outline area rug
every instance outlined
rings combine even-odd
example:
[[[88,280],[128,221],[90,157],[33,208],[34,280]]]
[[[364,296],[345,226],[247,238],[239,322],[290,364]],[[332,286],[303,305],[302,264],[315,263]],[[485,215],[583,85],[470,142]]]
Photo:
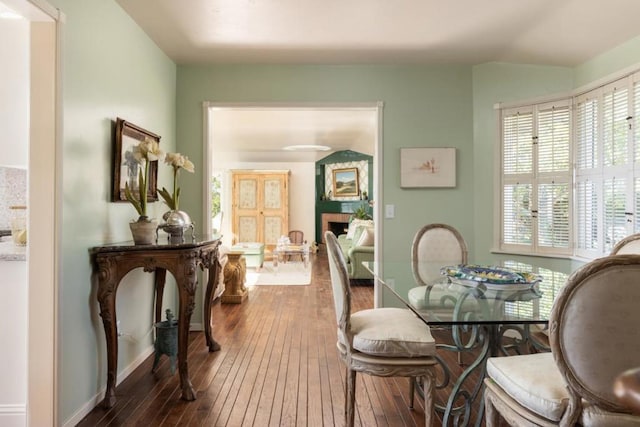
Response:
[[[246,282],[245,286],[264,285],[309,285],[311,281],[311,273],[312,269],[310,264],[305,268],[303,263],[299,262],[295,262],[279,263],[278,267],[274,268],[271,262],[265,262],[263,268],[256,272],[256,269],[247,269],[246,276]]]

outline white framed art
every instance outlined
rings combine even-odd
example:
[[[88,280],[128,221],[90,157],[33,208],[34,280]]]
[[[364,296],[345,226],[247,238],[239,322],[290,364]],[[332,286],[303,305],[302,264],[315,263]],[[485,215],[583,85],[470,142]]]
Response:
[[[401,148],[400,159],[401,181],[401,188],[434,187],[456,187],[456,148]]]

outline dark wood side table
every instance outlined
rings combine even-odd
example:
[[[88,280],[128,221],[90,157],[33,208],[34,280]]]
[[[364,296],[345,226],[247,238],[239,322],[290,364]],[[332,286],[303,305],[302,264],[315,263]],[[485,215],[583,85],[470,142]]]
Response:
[[[210,351],[216,351],[221,348],[211,335],[211,305],[219,273],[218,250],[221,235],[198,237],[194,242],[171,244],[164,239],[153,245],[135,245],[133,241],[94,247],[89,249],[98,285],[97,295],[106,338],[108,367],[106,392],[103,404],[106,408],[112,407],[116,400],[115,393],[118,347],[116,308],[116,294],[120,281],[127,273],[136,268],[142,268],[147,272],[155,272],[155,288],[156,292],[155,311],[155,322],[161,321],[162,299],[167,270],[175,277],[179,293],[178,342],[178,364],[183,400],[195,400],[195,393],[188,374],[187,353],[190,319],[195,306],[195,294],[197,286],[197,266],[209,270],[204,309],[205,338]]]

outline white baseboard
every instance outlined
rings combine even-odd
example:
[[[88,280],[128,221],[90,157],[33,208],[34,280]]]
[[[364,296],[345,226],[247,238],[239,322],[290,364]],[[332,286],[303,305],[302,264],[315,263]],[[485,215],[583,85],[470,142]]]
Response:
[[[106,390],[106,383],[97,394],[87,402],[67,420],[63,422],[63,427],[72,427],[76,425],[98,405],[103,401]],[[152,354],[154,353],[154,346],[151,345],[143,351],[141,353],[137,358],[118,374],[116,381],[116,385],[120,384],[125,379],[142,363]],[[0,421],[0,425],[4,426],[4,424]],[[23,427],[26,424],[22,424]]]
[[[0,404],[0,425],[4,427],[24,427],[26,424],[26,404]]]
[[[191,323],[190,326],[190,331],[203,331],[204,329],[204,327],[202,323]]]

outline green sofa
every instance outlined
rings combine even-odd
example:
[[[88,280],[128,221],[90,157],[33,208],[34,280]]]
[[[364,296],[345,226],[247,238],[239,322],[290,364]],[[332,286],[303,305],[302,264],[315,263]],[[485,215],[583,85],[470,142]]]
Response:
[[[348,265],[347,268],[349,274],[349,278],[354,279],[373,279],[373,275],[362,265],[362,262],[367,261],[374,261],[374,245],[358,246],[353,243],[358,241],[358,231],[352,239],[347,238],[347,234],[342,234],[338,236],[338,242],[340,246]]]

